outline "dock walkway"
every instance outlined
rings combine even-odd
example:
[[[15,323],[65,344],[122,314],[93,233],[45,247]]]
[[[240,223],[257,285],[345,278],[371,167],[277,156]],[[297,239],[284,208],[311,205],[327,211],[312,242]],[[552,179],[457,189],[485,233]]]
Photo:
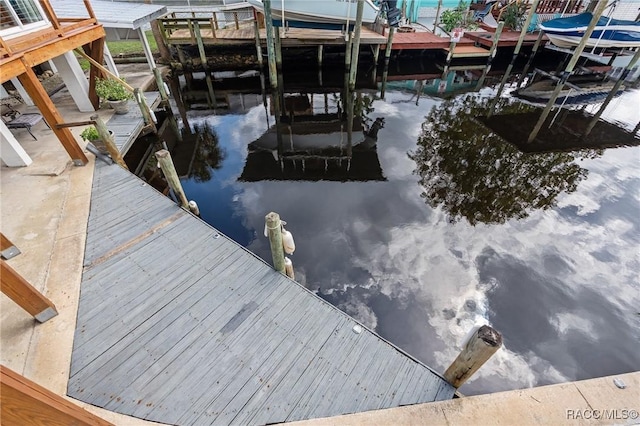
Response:
[[[108,126],[109,130],[113,131],[116,145],[124,156],[131,147],[144,127],[144,120],[138,104],[133,100],[129,100],[129,111],[125,114],[120,115],[114,114],[108,122]],[[150,108],[153,110],[159,105],[161,99],[158,92],[144,92],[145,99]]]
[[[442,377],[273,268],[120,167],[96,162],[93,184],[81,290],[67,395],[99,407],[153,421],[172,424],[265,424],[322,417],[427,402],[450,399],[455,391]]]

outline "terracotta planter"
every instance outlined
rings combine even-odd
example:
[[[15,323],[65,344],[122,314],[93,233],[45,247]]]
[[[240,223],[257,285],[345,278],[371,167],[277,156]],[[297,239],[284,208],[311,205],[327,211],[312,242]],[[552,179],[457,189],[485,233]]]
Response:
[[[114,101],[108,100],[109,105],[114,109],[116,114],[125,114],[128,112],[129,108],[128,104],[128,100],[124,100]]]

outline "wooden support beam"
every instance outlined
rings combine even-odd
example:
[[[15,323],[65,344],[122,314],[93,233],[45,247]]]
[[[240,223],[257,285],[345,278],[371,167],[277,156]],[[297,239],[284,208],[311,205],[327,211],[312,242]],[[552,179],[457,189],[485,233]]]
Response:
[[[7,260],[12,258],[20,254],[20,251],[4,234],[0,233],[0,255],[3,259]]]
[[[0,275],[1,291],[22,308],[34,317],[38,321],[42,323],[54,317],[58,314],[54,304],[40,293],[27,281],[21,276],[3,260],[0,258]]]
[[[96,62],[90,62],[89,89],[89,98],[95,110],[99,109],[100,105],[100,99],[96,92],[96,78],[105,78],[104,67],[99,67],[95,64],[101,64],[104,57],[104,48],[105,38],[101,38],[93,41],[83,47],[84,51]]]
[[[61,28],[57,16],[48,0],[40,0],[40,4],[52,25],[57,31]]]
[[[35,74],[30,67],[24,67],[27,69],[18,78],[33,101],[71,158],[77,166],[84,165],[89,161],[71,132],[68,128],[58,128],[57,125],[64,123],[63,119]]]
[[[458,388],[465,382],[495,353],[502,345],[502,338],[501,334],[490,326],[484,325],[477,330],[471,337],[461,352],[446,371],[444,377],[453,387]]]
[[[41,425],[60,426],[67,425],[90,426],[113,426],[113,424],[97,416],[74,404],[70,401],[58,395],[0,364],[0,413],[3,423],[9,425]]]

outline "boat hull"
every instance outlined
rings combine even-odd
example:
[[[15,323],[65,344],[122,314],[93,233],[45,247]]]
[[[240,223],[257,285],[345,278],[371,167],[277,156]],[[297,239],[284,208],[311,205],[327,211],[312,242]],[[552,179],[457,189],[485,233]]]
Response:
[[[587,42],[586,47],[617,48],[629,48],[640,47],[640,22],[616,20],[603,17],[599,20],[593,32]],[[553,19],[540,25],[541,30],[543,30],[553,44],[559,47],[576,47],[581,41],[583,36],[587,29],[592,17],[591,13],[584,13],[573,17]]]
[[[336,0],[315,1],[303,0],[286,0],[284,3],[284,21],[290,21],[325,24],[346,24],[348,20],[353,23],[356,19],[357,3],[353,2]],[[362,23],[374,23],[377,17],[379,10],[370,0],[365,0],[364,5]],[[271,4],[271,8],[273,19],[282,20],[282,1],[275,0]],[[260,12],[263,12],[263,4],[261,0],[247,0],[251,5]]]
[[[614,89],[615,82],[595,76],[580,76],[573,77],[569,80],[574,86],[578,86],[580,90],[565,86],[561,91],[555,102],[556,105],[572,105],[596,103],[606,98],[609,93]],[[544,79],[512,92],[515,96],[533,103],[546,104],[551,98],[557,83],[554,80]],[[621,86],[616,95],[621,94],[624,90],[624,86]]]

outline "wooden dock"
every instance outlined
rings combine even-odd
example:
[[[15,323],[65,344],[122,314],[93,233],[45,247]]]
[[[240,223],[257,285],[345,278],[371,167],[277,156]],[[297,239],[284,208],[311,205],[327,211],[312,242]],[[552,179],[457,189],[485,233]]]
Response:
[[[265,424],[330,416],[452,398],[454,389],[432,370],[367,329],[303,287],[280,273],[122,168],[97,162],[95,167],[79,305],[68,391],[69,396],[94,405],[148,420],[172,424]]]
[[[113,131],[116,145],[122,154],[125,155],[140,134],[144,126],[144,120],[138,104],[134,100],[130,100],[128,113],[120,115],[115,113],[108,122],[108,126],[109,130]],[[153,110],[158,106],[161,100],[158,92],[144,92],[145,99],[150,108]]]
[[[483,31],[476,31],[474,32],[465,32],[464,37],[471,40],[479,45],[484,46],[488,48],[492,45],[495,34],[493,32]],[[516,46],[518,39],[520,35],[520,31],[502,31],[498,44],[498,47],[512,47]],[[533,33],[527,33],[523,41],[523,46],[532,46],[536,41],[538,36],[538,32]],[[549,40],[545,34],[542,39],[542,43],[543,45]]]
[[[345,45],[345,36],[341,31],[335,30],[289,28],[283,35],[281,39],[283,47],[295,47],[311,45]],[[200,32],[204,45],[255,45],[255,33],[252,27],[242,27],[237,29],[229,29],[215,30],[215,37],[212,28],[202,28]],[[193,45],[197,43],[195,35],[188,29],[180,29],[173,32],[167,38],[168,44],[181,45]],[[386,37],[371,30],[362,28],[361,44],[380,44],[386,42]],[[259,29],[261,44],[266,47],[266,29]]]

